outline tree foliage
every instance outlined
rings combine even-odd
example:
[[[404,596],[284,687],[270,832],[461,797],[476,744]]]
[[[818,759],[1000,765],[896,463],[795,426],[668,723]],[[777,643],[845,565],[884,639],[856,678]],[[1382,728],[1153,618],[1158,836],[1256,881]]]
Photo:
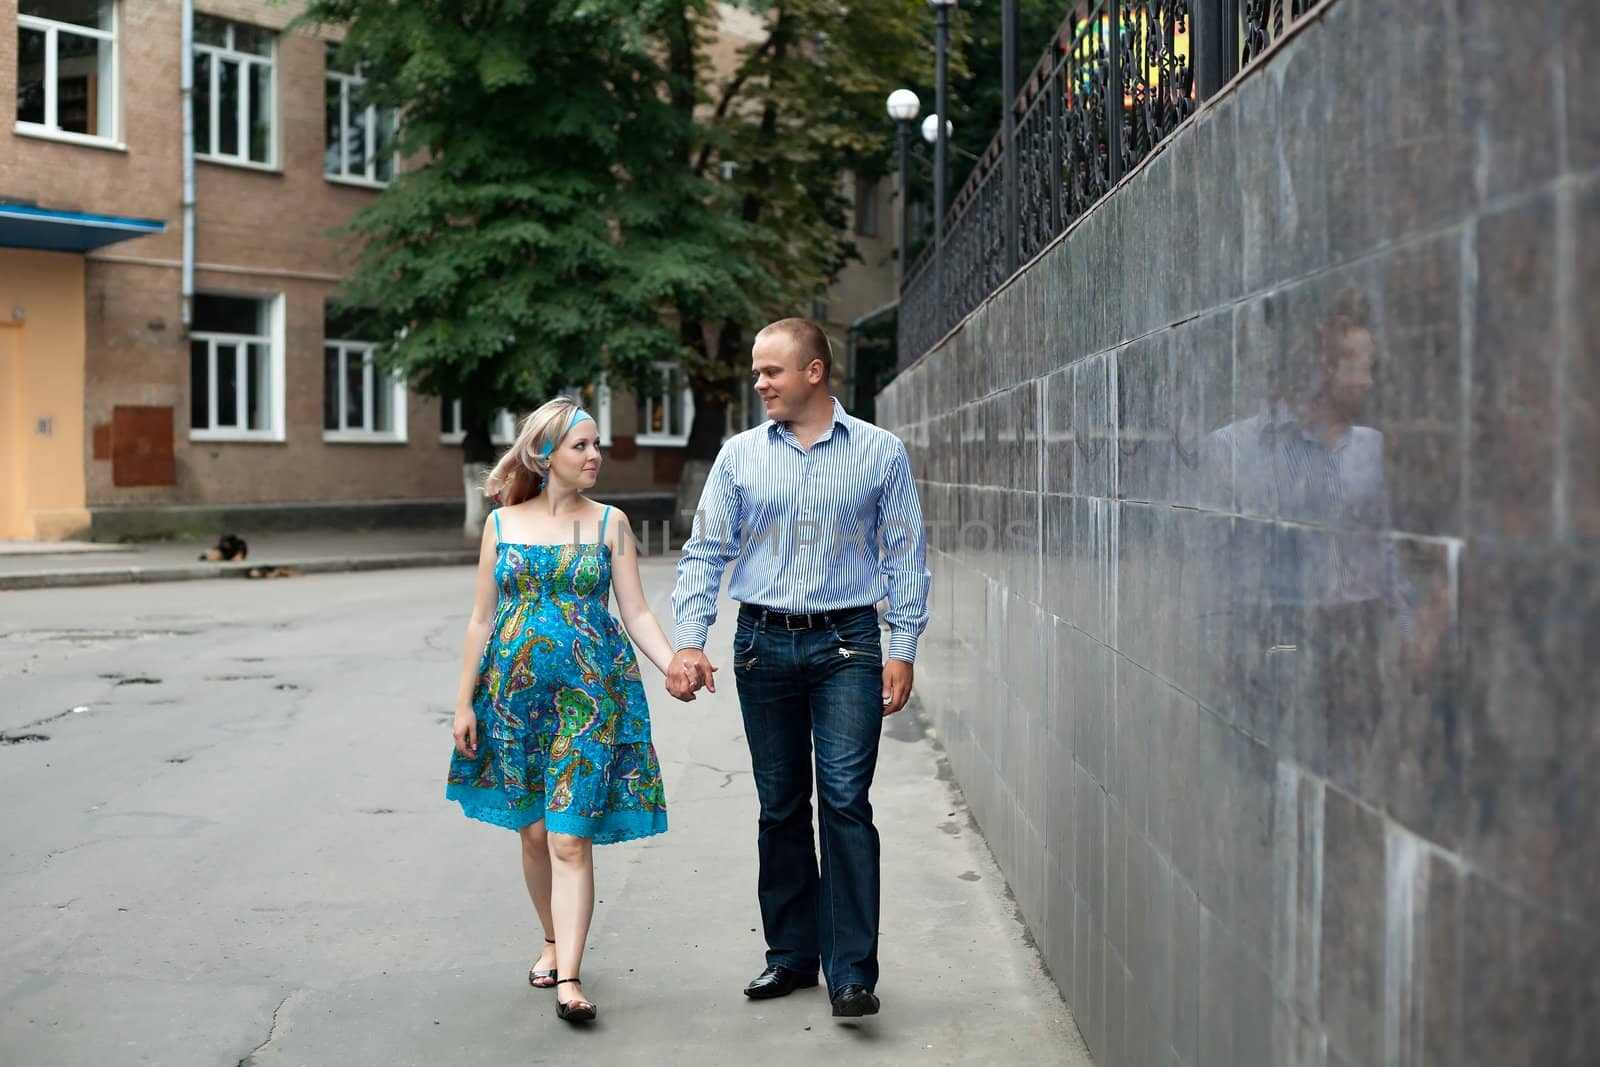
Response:
[[[720,440],[725,410],[747,372],[748,338],[765,320],[803,311],[857,253],[850,235],[846,173],[880,174],[888,170],[891,128],[882,110],[886,92],[931,70],[931,19],[922,0],[782,0],[741,5],[757,29],[730,69],[713,69],[714,45],[728,5],[691,0],[310,0],[302,22],[342,28],[341,60],[360,65],[368,96],[401,112],[400,149],[411,165],[346,227],[359,249],[342,298],[369,311],[385,344],[379,357],[429,394],[462,399],[470,458],[486,458],[488,418],[500,407],[526,408],[566,385],[590,381],[604,367],[617,382],[648,389],[658,359],[682,363],[697,398],[691,456],[708,457]]]
[[[385,344],[379,357],[428,393],[462,399],[471,458],[487,458],[487,421],[500,406],[525,410],[565,385],[592,380],[604,364],[622,381],[645,381],[653,360],[678,356],[681,342],[661,311],[680,302],[700,304],[731,316],[749,316],[777,290],[755,263],[724,252],[749,240],[726,191],[680,167],[663,166],[667,146],[690,137],[686,117],[672,105],[658,45],[680,4],[587,0],[312,0],[302,21],[343,27],[342,59],[361,66],[368,98],[394,104],[402,113],[399,148],[413,163],[345,228],[360,247],[342,299],[368,309]]]

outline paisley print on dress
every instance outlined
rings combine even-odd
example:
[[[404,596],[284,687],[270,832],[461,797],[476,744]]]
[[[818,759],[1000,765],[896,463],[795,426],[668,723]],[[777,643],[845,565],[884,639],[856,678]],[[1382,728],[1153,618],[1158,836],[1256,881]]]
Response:
[[[480,663],[474,695],[480,742],[476,759],[452,753],[445,792],[469,817],[516,829],[544,819],[549,831],[592,838],[598,844],[661,834],[668,827],[659,762],[651,740],[649,712],[633,647],[608,609],[611,577],[610,548],[604,544],[547,546],[501,542],[497,547],[496,580],[500,592],[495,623]]]

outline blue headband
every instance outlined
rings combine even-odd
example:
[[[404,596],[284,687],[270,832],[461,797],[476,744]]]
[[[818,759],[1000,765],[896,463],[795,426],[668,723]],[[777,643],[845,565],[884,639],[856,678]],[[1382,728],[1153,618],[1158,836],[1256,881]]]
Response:
[[[542,446],[540,454],[541,458],[548,458],[557,443],[569,433],[578,422],[586,419],[593,422],[593,417],[579,407],[574,412],[571,419],[559,437],[549,440]]]
[[[592,422],[595,421],[591,415],[579,407],[574,412],[567,426],[558,437],[547,441],[541,448],[540,457],[547,460],[557,443],[571,432],[574,426],[579,422],[586,419]],[[540,487],[542,492],[548,480],[548,473],[541,474]]]

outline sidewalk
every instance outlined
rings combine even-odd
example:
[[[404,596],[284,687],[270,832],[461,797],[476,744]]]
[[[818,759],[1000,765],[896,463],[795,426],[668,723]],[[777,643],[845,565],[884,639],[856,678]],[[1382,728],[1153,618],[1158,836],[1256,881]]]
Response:
[[[552,995],[525,982],[540,939],[521,880],[518,844],[507,830],[465,819],[443,796],[450,716],[473,580],[465,568],[428,568],[401,575],[335,574],[284,582],[190,583],[13,594],[5,609],[28,621],[0,641],[8,707],[43,740],[1,748],[0,805],[9,815],[0,893],[0,1062],[68,1067],[109,1064],[407,1067],[652,1063],[663,1067],[1018,1064],[1093,1067],[1067,1006],[1047,974],[949,768],[914,704],[886,722],[871,800],[882,840],[882,1015],[856,1022],[833,1019],[822,989],[757,1003],[740,992],[764,960],[756,888],[757,805],[731,661],[733,603],[723,597],[708,650],[721,669],[717,691],[678,703],[646,664],[646,693],[669,802],[668,834],[595,849],[597,902],[582,972],[602,1017],[584,1030],[556,1019]],[[658,618],[669,618],[675,559],[644,560],[641,578]]]
[[[348,531],[241,532],[248,545],[248,559],[237,563],[207,563],[198,558],[215,540],[119,544],[0,541],[0,591],[27,589],[250,577],[251,568],[286,567],[304,574],[472,564],[477,560],[478,547],[455,527]]]

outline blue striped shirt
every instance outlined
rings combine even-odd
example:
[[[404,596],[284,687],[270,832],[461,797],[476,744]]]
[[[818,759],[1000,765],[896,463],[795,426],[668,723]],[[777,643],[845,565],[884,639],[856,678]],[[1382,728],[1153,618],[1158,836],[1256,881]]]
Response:
[[[888,596],[889,657],[914,663],[917,641],[927,624],[929,587],[924,522],[906,450],[896,435],[847,414],[835,398],[833,424],[807,451],[787,427],[769,420],[726,441],[709,473],[689,541],[684,545],[672,600],[677,648],[704,648],[724,570],[732,562],[728,595],[740,602],[787,612],[815,612],[874,605]]]

